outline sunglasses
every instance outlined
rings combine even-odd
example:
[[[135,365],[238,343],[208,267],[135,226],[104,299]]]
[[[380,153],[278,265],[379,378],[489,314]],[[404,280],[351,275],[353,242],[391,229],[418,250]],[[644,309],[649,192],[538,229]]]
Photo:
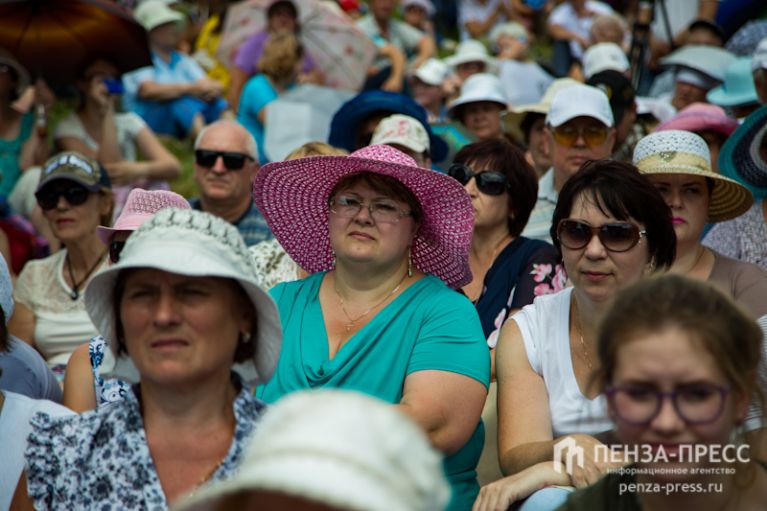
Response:
[[[196,163],[202,167],[209,168],[213,167],[219,157],[223,158],[224,166],[229,170],[238,170],[242,169],[246,161],[251,161],[254,159],[248,155],[242,153],[217,151],[201,149],[197,149],[195,152],[195,157]]]
[[[601,243],[609,252],[625,252],[637,245],[641,237],[646,237],[647,232],[628,222],[618,222],[605,224],[595,227],[583,222],[568,219],[564,219],[559,222],[557,230],[557,238],[563,247],[574,250],[582,249],[589,244],[594,235],[597,235]]]
[[[120,261],[120,255],[126,243],[125,241],[112,241],[109,245],[109,250],[108,250],[110,262],[114,264]]]
[[[63,196],[68,204],[72,206],[78,206],[84,204],[88,199],[91,192],[82,186],[75,184],[71,184],[64,187],[53,187],[49,186],[42,189],[35,193],[38,205],[44,210],[51,210],[57,207],[59,198]]]
[[[475,173],[470,170],[467,166],[457,163],[453,163],[448,170],[448,175],[457,180],[460,184],[464,186],[473,178],[479,191],[488,195],[500,195],[509,189],[510,186],[505,175],[498,171],[486,170]]]
[[[552,128],[553,138],[557,144],[568,147],[573,147],[581,136],[588,147],[594,147],[603,144],[607,138],[608,132],[608,128],[603,125],[590,125],[583,128],[576,128],[571,125],[566,124]]]

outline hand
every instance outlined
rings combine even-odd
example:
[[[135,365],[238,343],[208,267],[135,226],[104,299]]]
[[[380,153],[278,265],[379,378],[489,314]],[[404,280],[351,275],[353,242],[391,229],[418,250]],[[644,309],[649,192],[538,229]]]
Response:
[[[566,486],[570,484],[570,480],[560,463],[550,461],[534,465],[518,473],[489,484],[481,488],[480,492],[471,511],[506,511],[510,505],[529,496],[533,493],[547,486],[554,485]],[[559,465],[560,471],[555,470],[555,465]]]
[[[194,83],[193,94],[204,101],[210,101],[220,96],[223,92],[223,88],[220,83],[207,77],[204,77]]]
[[[103,164],[111,180],[113,185],[126,185],[146,176],[144,176],[139,163],[125,160]]]
[[[55,95],[42,78],[38,78],[34,85],[34,103],[44,105],[47,111],[53,104],[55,100]]]
[[[403,88],[403,80],[400,78],[395,76],[389,78],[381,85],[381,89],[385,91],[398,93],[402,92]]]
[[[572,449],[581,448],[583,451],[583,466],[574,463],[572,467],[573,471],[570,477],[573,486],[577,488],[582,488],[595,483],[611,468],[617,468],[623,465],[623,463],[610,463],[609,460],[601,459],[597,459],[598,445],[600,451],[609,450],[609,448],[591,435],[581,434],[568,435],[577,442]],[[569,448],[562,452],[562,459],[567,459]],[[568,437],[562,437],[557,441],[560,441]]]
[[[113,107],[113,103],[110,98],[107,87],[103,80],[98,77],[92,77],[89,87],[88,94],[98,105],[102,113],[105,113],[109,107]]]
[[[587,49],[590,45],[590,41],[580,36],[576,35],[573,39],[576,43],[578,43],[583,50]]]

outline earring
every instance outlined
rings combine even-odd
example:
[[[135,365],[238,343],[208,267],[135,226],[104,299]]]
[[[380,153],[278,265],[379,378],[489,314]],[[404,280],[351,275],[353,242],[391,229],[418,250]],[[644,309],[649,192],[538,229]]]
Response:
[[[412,249],[408,248],[408,262],[407,275],[408,277],[412,277],[413,273],[412,272],[412,263],[411,250]]]
[[[336,267],[336,255],[334,251],[332,249],[332,254],[331,267],[334,268]]]
[[[251,335],[249,332],[245,332],[240,334],[240,343],[242,344],[246,344],[250,343],[251,339]]]

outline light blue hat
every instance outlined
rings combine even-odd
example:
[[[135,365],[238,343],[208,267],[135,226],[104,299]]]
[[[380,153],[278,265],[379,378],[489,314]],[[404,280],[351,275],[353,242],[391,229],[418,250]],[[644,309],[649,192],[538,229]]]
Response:
[[[724,107],[744,105],[755,103],[758,101],[757,94],[752,76],[751,63],[751,57],[740,57],[730,64],[725,71],[724,83],[710,90],[707,94],[707,100],[711,103]]]

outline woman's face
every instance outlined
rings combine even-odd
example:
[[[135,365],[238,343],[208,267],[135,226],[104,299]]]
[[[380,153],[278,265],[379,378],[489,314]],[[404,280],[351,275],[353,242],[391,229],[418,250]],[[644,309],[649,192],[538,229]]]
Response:
[[[607,250],[598,236],[594,235],[586,246],[580,249],[569,249],[562,244],[561,249],[566,271],[575,288],[596,302],[611,300],[618,291],[632,284],[649,272],[650,257],[646,237],[641,237],[636,245],[624,252],[615,252]],[[589,194],[580,194],[574,202],[569,218],[596,227],[611,223],[620,223],[625,222],[602,212]],[[627,220],[643,231],[646,226],[632,219]]]
[[[62,179],[46,185],[42,192],[49,191],[59,194],[58,199],[54,208],[42,211],[55,237],[63,243],[78,241],[96,233],[96,229],[101,222],[101,218],[109,213],[111,205],[109,199],[104,194],[96,192],[87,193],[87,198],[84,203],[77,205],[70,204],[64,195],[69,188],[83,188],[82,186],[71,181]]]
[[[251,305],[243,299],[244,294],[238,291],[234,282],[228,279],[209,277],[191,277],[153,269],[142,268],[130,272],[126,279],[119,306],[119,311],[126,347],[143,380],[166,384],[180,384],[207,379],[216,375],[228,378],[240,336],[251,331],[252,321],[249,312]]]
[[[502,108],[499,104],[488,101],[480,101],[478,102],[468,103],[462,106],[462,116],[463,122],[467,129],[473,133],[478,139],[483,140],[494,139],[502,136],[501,117]]]
[[[647,177],[660,193],[671,210],[673,223],[678,245],[698,242],[708,219],[708,210],[710,199],[706,179],[701,176],[678,174],[648,174]]]
[[[396,223],[384,223],[373,218],[368,207],[372,202],[384,205],[388,208],[395,208],[402,212],[409,212],[410,208],[405,202],[399,201],[374,190],[365,183],[358,183],[337,191],[334,200],[338,201],[342,197],[363,203],[358,214],[350,218],[329,211],[329,223],[330,241],[338,261],[346,260],[355,263],[367,263],[377,266],[386,267],[399,264],[407,257],[407,251],[412,242],[417,227],[412,216],[401,216]]]
[[[667,470],[653,476],[657,478],[691,477],[671,475],[667,469],[673,468],[680,455],[680,446],[684,444],[728,444],[732,430],[745,416],[749,401],[733,391],[721,391],[716,389],[726,389],[729,383],[714,357],[704,349],[702,345],[687,332],[675,326],[669,326],[657,332],[646,332],[638,334],[619,348],[616,357],[616,365],[611,386],[617,389],[626,389],[615,393],[608,401],[610,414],[616,425],[619,438],[625,445],[649,445],[655,455],[662,447],[670,462],[657,465]],[[663,397],[657,409],[654,405],[657,399],[655,392],[677,392],[677,408],[669,395]],[[690,424],[683,415],[690,419],[706,423]],[[688,467],[696,465],[684,463]],[[646,424],[636,425],[647,420]]]
[[[85,69],[81,80],[78,80],[77,85],[78,88],[82,93],[87,94],[90,89],[92,81],[97,80],[101,82],[108,79],[119,80],[120,76],[118,68],[114,65],[107,61],[99,59],[95,61]]]
[[[468,193],[471,199],[475,214],[474,229],[486,229],[501,226],[499,225],[507,226],[510,213],[509,198],[508,192],[505,192],[500,195],[489,195],[479,190],[476,184],[476,178],[471,178],[464,187]],[[472,172],[479,173],[482,171],[494,170],[492,167],[484,163],[474,162],[468,162],[467,165]]]

